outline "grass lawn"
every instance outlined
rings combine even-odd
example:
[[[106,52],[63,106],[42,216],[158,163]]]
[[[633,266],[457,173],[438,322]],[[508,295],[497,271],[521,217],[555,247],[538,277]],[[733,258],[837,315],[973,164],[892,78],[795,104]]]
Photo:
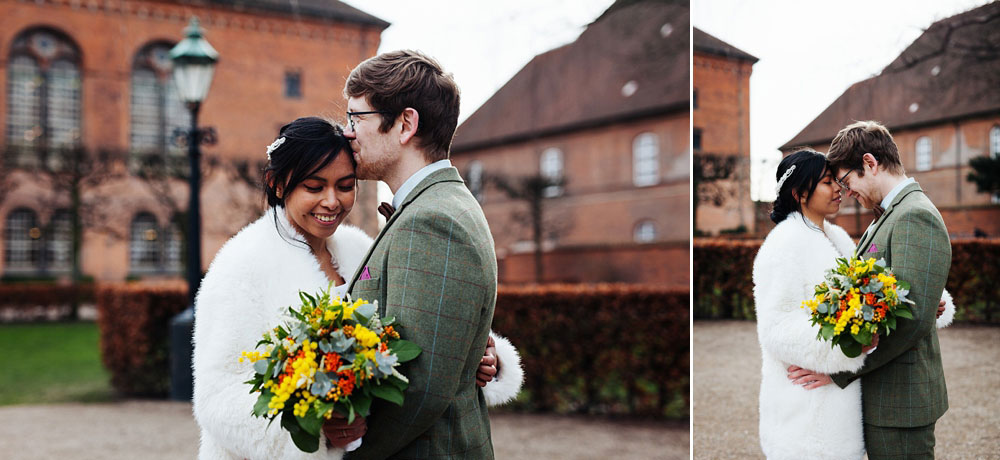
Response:
[[[109,374],[101,364],[98,342],[99,333],[97,325],[91,322],[80,323],[28,324],[0,325],[0,375],[0,405],[29,404],[76,401],[81,402],[106,401],[112,399],[112,390],[109,381]]]

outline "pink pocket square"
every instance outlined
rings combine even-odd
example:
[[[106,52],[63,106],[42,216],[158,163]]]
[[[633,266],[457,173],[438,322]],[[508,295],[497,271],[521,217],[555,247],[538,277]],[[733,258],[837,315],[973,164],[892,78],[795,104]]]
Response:
[[[878,250],[875,244],[873,243],[872,243],[867,251],[867,253],[874,253],[878,251]]]
[[[369,269],[366,265],[363,270],[359,278],[359,280],[370,280],[371,278],[369,271]]]

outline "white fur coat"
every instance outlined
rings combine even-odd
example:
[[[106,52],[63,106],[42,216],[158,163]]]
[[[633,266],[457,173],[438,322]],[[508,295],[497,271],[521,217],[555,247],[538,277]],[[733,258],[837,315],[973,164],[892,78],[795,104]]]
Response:
[[[814,296],[814,286],[823,281],[825,271],[834,267],[836,257],[851,257],[856,245],[842,228],[824,221],[824,233],[806,223],[800,213],[792,213],[771,231],[762,244],[753,264],[754,293],[758,334],[762,355],[762,370],[759,403],[759,425],[761,446],[768,459],[861,459],[864,453],[860,378],[843,389],[832,383],[809,391],[793,383],[786,377],[789,364],[827,374],[861,369],[866,355],[848,359],[838,348],[832,348],[829,342],[817,340],[817,329],[810,324],[808,311],[800,307],[802,301]],[[949,294],[945,291],[946,311],[938,321],[939,328],[950,323],[955,311]]]
[[[299,451],[277,422],[269,426],[266,419],[252,417],[251,411],[257,397],[244,382],[252,377],[252,368],[247,364],[238,362],[241,352],[252,350],[263,332],[279,323],[287,307],[299,303],[298,290],[316,291],[327,287],[328,280],[303,240],[289,225],[283,209],[277,208],[277,229],[273,209],[231,238],[216,255],[197,293],[194,333],[194,415],[201,429],[200,459],[340,459],[343,453],[342,449],[326,449],[322,444],[318,452],[310,455]],[[514,398],[520,389],[523,376],[517,352],[505,338],[494,335],[501,366],[499,376],[484,388],[485,398],[490,405],[502,404]],[[328,250],[339,264],[338,274],[350,280],[374,240],[359,229],[342,224],[327,243]]]

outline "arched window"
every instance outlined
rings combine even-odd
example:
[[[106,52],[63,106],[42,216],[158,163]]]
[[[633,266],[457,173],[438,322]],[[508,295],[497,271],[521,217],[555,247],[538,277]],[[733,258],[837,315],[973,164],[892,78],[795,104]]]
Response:
[[[135,216],[131,224],[130,239],[130,268],[132,272],[151,272],[160,271],[162,262],[162,236],[155,216],[146,212],[141,212]]]
[[[542,152],[540,160],[540,175],[545,178],[555,183],[546,187],[543,191],[543,197],[553,197],[561,195],[563,190],[562,185],[564,168],[562,151],[557,148],[549,148]]]
[[[483,166],[481,161],[477,160],[474,160],[469,163],[466,174],[467,185],[470,191],[477,200],[478,202],[483,203],[485,196],[485,187],[483,181]]]
[[[1000,126],[993,126],[990,131],[989,137],[990,141],[990,155],[994,158],[1000,158]]]
[[[77,147],[81,144],[80,120],[81,116],[81,98],[80,54],[76,45],[65,35],[47,28],[34,28],[21,33],[14,40],[11,46],[8,69],[7,142],[12,152],[16,154],[16,163],[27,166],[38,166],[42,158],[58,158],[60,152]]]
[[[169,51],[173,45],[168,43],[157,42],[148,45],[141,49],[134,58],[132,71],[130,108],[131,120],[130,144],[132,153],[138,155],[161,155],[184,156],[184,149],[175,145],[172,141],[174,132],[177,128],[188,129],[190,124],[190,113],[179,98],[173,79],[172,64],[169,58]]]
[[[633,234],[635,243],[647,243],[655,241],[656,237],[656,232],[655,223],[651,220],[642,220],[635,225]]]
[[[37,215],[33,210],[25,208],[19,208],[12,211],[7,215],[4,227],[5,271],[16,273],[35,272],[41,270],[42,240],[42,232],[39,226]]]
[[[635,138],[633,142],[633,181],[636,186],[645,186],[654,185],[659,182],[659,141],[656,135],[652,133],[642,133]]]
[[[915,167],[917,171],[925,171],[931,169],[932,161],[932,144],[931,140],[928,136],[924,136],[917,139],[915,148],[916,154],[916,161]]]
[[[49,229],[46,240],[46,260],[48,268],[57,271],[65,271],[70,269],[72,264],[72,218],[71,214],[68,210],[63,209],[55,211],[49,223]]]

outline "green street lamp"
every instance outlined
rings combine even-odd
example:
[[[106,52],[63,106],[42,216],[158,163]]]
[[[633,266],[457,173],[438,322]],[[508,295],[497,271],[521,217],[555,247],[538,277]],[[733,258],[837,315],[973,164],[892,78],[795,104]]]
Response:
[[[189,292],[190,307],[171,320],[170,328],[171,352],[171,374],[170,397],[176,400],[190,400],[193,393],[191,362],[193,348],[191,344],[194,316],[194,300],[201,278],[200,159],[200,143],[215,143],[214,128],[198,128],[198,112],[211,84],[215,66],[218,61],[218,52],[205,40],[197,18],[193,17],[184,32],[186,37],[171,50],[169,55],[173,65],[174,78],[180,98],[187,106],[191,115],[191,124],[187,136],[188,154],[190,167],[189,178],[189,192],[186,274]]]

